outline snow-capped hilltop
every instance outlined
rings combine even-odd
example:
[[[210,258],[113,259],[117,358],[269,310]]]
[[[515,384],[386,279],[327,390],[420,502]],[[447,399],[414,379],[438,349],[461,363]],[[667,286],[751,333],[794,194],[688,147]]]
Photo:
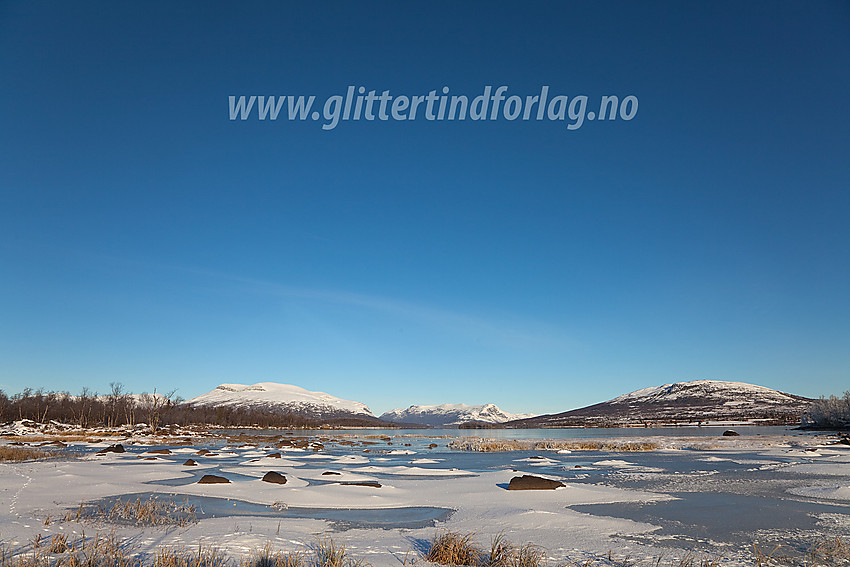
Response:
[[[802,397],[788,394],[762,386],[739,382],[714,380],[698,380],[686,382],[680,382],[642,389],[616,397],[607,403],[614,404],[622,404],[655,402],[683,400],[689,398],[716,399],[719,403],[737,405],[748,401],[754,404],[782,404],[797,401]]]
[[[747,383],[715,380],[695,380],[641,389],[615,398],[609,401],[570,411],[509,423],[510,427],[539,427],[616,426],[662,424],[693,424],[717,422],[729,422],[772,423],[777,424],[797,422],[814,400]]]
[[[470,405],[461,403],[457,404],[447,404],[436,405],[412,405],[406,409],[394,409],[381,415],[380,419],[396,422],[421,424],[436,427],[458,425],[469,422],[478,422],[496,424],[531,416],[527,414],[510,414],[503,411],[494,404]]]
[[[288,412],[317,417],[333,417],[345,415],[360,415],[374,417],[370,409],[363,403],[342,399],[323,392],[313,392],[297,386],[270,382],[263,382],[251,385],[235,384],[222,384],[211,391],[187,401],[187,405],[202,406],[234,406],[252,409],[261,409]]]

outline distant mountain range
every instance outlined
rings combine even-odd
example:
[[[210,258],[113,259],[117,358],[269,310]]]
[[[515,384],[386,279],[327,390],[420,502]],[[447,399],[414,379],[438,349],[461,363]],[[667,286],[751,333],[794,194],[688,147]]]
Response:
[[[320,422],[338,422],[345,420],[345,425],[390,426],[398,424],[425,427],[446,427],[471,426],[521,428],[621,426],[687,424],[739,421],[762,423],[796,423],[814,400],[746,383],[710,380],[697,380],[647,388],[617,397],[609,401],[561,413],[539,416],[508,414],[493,404],[473,405],[461,404],[413,405],[405,409],[395,409],[376,417],[366,405],[360,402],[341,399],[323,392],[313,392],[293,385],[265,382],[252,385],[224,384],[207,393],[185,402],[189,406],[228,406],[254,410],[298,414]]]
[[[643,389],[619,396],[609,401],[569,411],[508,422],[505,426],[519,428],[627,426],[645,425],[694,424],[716,422],[745,421],[769,424],[779,424],[799,422],[802,414],[807,410],[814,400],[760,386],[738,382],[710,380],[687,381]]]
[[[398,424],[439,427],[457,425],[469,422],[488,424],[496,424],[519,418],[529,417],[533,414],[518,415],[505,413],[493,404],[476,405],[456,404],[447,404],[431,406],[412,406],[406,410],[396,409],[376,417],[366,405],[360,402],[342,399],[323,392],[313,392],[297,386],[270,382],[264,382],[251,385],[237,384],[221,384],[212,391],[184,402],[189,406],[226,406],[254,410],[296,414],[318,421],[335,421],[346,418],[349,423],[373,426],[390,426]]]
[[[534,414],[508,414],[493,404],[473,405],[459,404],[423,405],[412,405],[406,409],[394,409],[381,415],[380,419],[396,422],[413,423],[435,427],[452,426],[471,423],[494,424],[499,424],[514,420],[530,417]]]

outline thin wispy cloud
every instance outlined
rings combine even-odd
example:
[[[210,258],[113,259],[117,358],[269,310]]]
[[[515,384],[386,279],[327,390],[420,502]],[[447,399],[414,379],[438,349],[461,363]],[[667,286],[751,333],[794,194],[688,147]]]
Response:
[[[364,310],[437,331],[453,337],[461,337],[478,344],[521,349],[576,349],[580,342],[568,335],[562,327],[540,320],[509,313],[490,315],[480,315],[415,301],[341,289],[304,287],[193,266],[183,266],[116,256],[99,252],[44,243],[21,242],[15,248],[48,250],[93,266],[110,265],[128,269],[188,275],[209,282],[224,283],[237,286],[241,292],[281,299],[303,300],[317,304],[345,306]]]
[[[231,282],[243,286],[246,292],[266,295],[273,297],[299,299],[320,303],[348,306],[371,311],[420,325],[425,325],[450,334],[465,336],[471,340],[483,341],[491,344],[519,348],[573,348],[578,343],[566,335],[562,329],[549,323],[508,315],[501,317],[476,315],[407,300],[336,289],[322,289],[302,287],[223,273],[192,268],[179,268],[197,275]]]

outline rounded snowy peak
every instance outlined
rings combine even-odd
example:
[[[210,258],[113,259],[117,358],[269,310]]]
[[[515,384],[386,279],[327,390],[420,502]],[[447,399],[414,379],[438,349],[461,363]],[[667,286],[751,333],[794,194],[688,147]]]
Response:
[[[254,407],[285,408],[289,410],[296,410],[300,407],[306,409],[317,408],[359,414],[373,415],[367,406],[360,402],[342,399],[324,392],[312,391],[294,385],[271,382],[262,382],[250,385],[230,383],[222,384],[211,391],[188,401],[189,405],[201,405],[205,406],[226,405]]]
[[[610,403],[654,402],[667,401],[673,401],[683,398],[723,398],[752,396],[764,403],[784,403],[795,399],[799,397],[761,386],[742,382],[715,380],[694,380],[692,381],[677,382],[660,386],[641,389],[612,399]]]

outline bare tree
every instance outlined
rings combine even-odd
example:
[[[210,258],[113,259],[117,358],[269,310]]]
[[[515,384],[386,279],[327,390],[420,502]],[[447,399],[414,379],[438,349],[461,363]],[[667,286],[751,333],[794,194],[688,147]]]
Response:
[[[177,390],[172,390],[165,394],[158,394],[155,387],[152,394],[144,393],[141,396],[141,408],[145,413],[151,433],[156,433],[160,425],[163,412],[172,406],[174,396]]]
[[[124,391],[124,387],[122,383],[118,382],[113,382],[109,383],[111,391],[107,396],[107,404],[109,411],[106,422],[106,425],[110,427],[115,427],[117,424],[120,406],[123,399]]]
[[[87,387],[83,387],[77,401],[76,410],[72,410],[75,419],[80,427],[85,428],[87,427],[91,419],[91,414],[97,395],[91,391]]]

